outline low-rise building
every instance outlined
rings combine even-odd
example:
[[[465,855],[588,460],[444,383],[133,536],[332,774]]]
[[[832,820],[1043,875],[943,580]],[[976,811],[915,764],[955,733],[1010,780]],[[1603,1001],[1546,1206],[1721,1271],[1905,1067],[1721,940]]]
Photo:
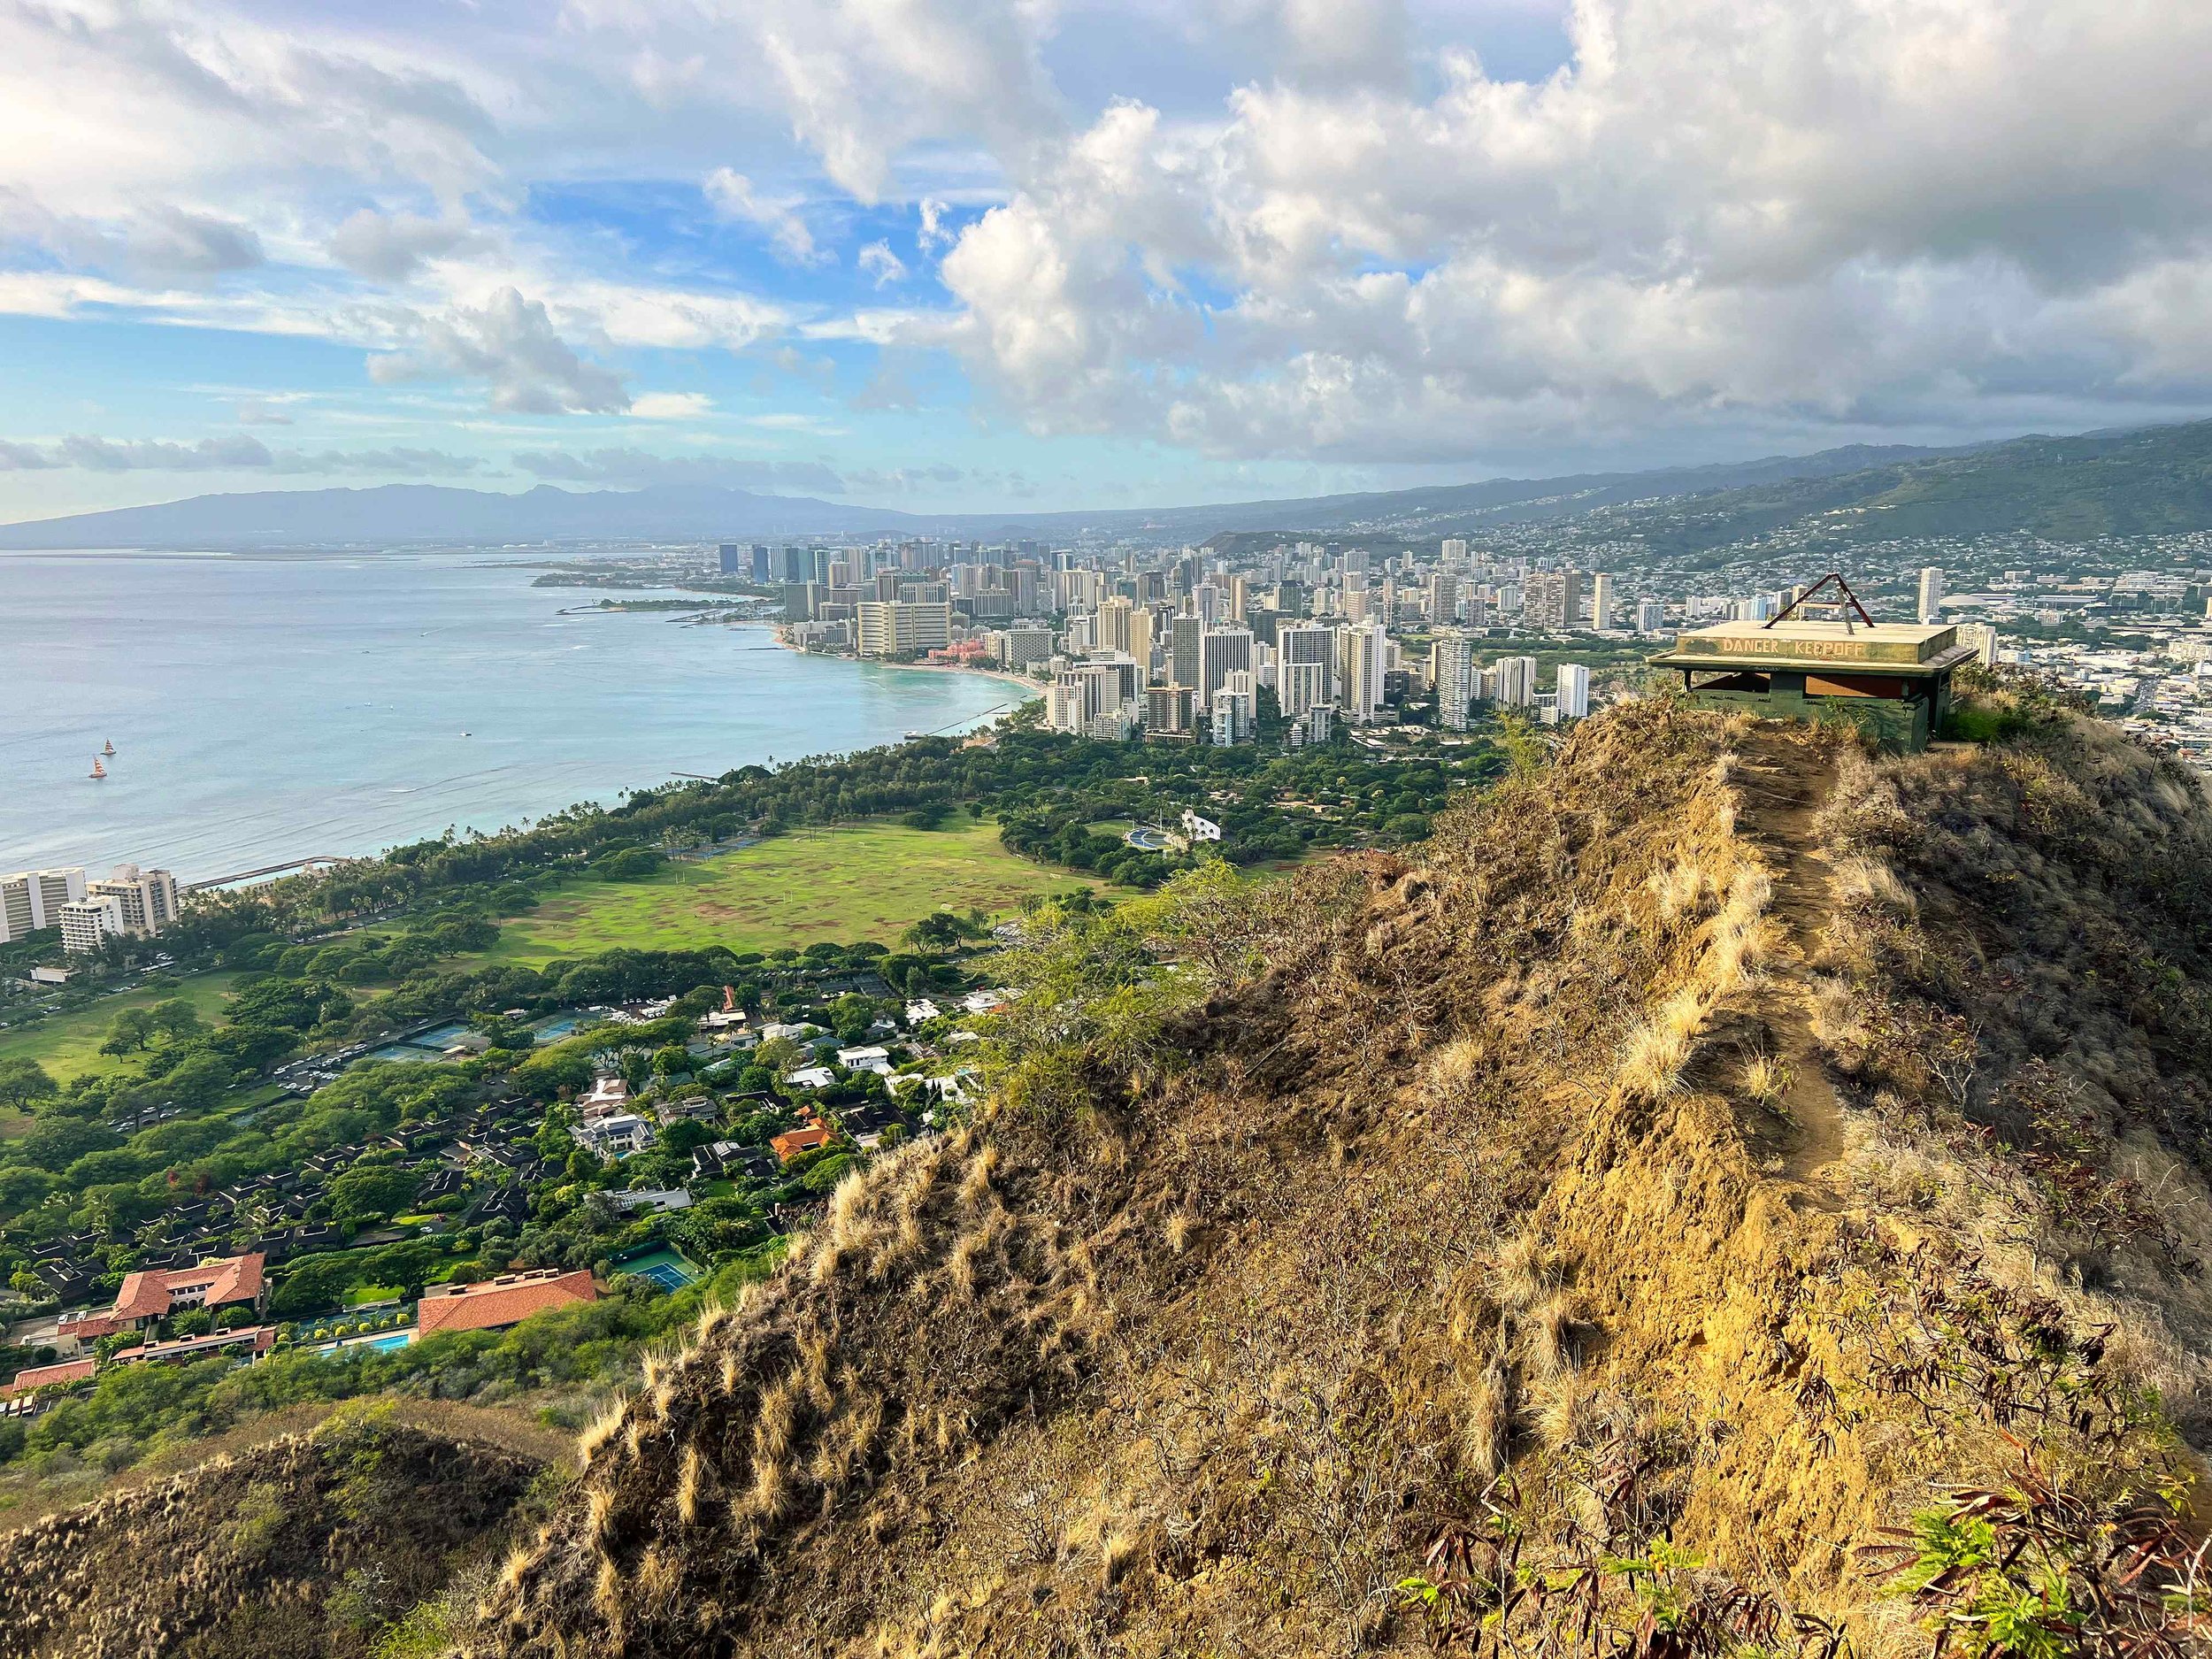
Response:
[[[572,1126],[570,1133],[579,1146],[598,1156],[626,1156],[643,1150],[652,1142],[654,1130],[642,1118],[628,1111],[612,1111]]]
[[[501,1329],[549,1309],[594,1302],[599,1294],[589,1271],[550,1269],[501,1275],[494,1279],[465,1286],[427,1286],[417,1308],[417,1329],[425,1337],[439,1332]]]
[[[829,1145],[834,1138],[831,1130],[820,1125],[810,1125],[772,1137],[770,1145],[780,1162],[787,1164],[798,1156]]]

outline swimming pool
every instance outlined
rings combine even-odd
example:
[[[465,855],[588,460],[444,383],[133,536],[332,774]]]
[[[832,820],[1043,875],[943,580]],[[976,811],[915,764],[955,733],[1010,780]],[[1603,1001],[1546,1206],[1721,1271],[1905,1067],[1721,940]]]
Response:
[[[365,1338],[352,1338],[319,1346],[316,1351],[326,1356],[370,1350],[387,1352],[408,1346],[415,1340],[417,1333],[415,1327],[407,1327]]]

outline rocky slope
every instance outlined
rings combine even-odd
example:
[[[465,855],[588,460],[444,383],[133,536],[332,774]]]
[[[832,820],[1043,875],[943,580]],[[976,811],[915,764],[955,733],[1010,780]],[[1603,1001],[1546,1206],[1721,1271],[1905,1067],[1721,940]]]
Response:
[[[365,1654],[395,1621],[446,1592],[496,1540],[545,1468],[538,1460],[500,1448],[426,1432],[375,1407],[342,1410],[310,1433],[291,1435],[0,1536],[0,1654],[50,1659],[221,1655],[266,1659]]]
[[[1207,884],[1044,939],[1032,953],[997,1106],[957,1136],[904,1150],[839,1191],[827,1222],[764,1292],[713,1318],[591,1438],[573,1501],[499,1578],[465,1650],[479,1655],[1317,1654],[1460,1645],[1680,1653],[1920,1645],[1919,1621],[1949,1617],[1970,1648],[2008,1619],[2068,1652],[2123,1632],[2183,1642],[2194,1616],[2155,1598],[2189,1541],[2185,1502],[2206,1422],[2207,1036],[2212,1034],[2212,817],[2194,781],[2088,722],[2028,699],[2006,744],[1876,764],[1836,734],[1636,706],[1583,726],[1558,757],[1446,820],[1417,857],[1346,863],[1256,899]]]

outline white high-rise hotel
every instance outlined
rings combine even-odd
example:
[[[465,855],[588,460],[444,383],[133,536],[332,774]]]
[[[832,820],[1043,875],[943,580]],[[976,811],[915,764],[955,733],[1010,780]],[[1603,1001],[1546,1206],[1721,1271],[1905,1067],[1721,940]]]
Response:
[[[81,867],[14,873],[0,877],[0,943],[15,942],[35,931],[61,926],[63,907],[87,897],[86,872]]]

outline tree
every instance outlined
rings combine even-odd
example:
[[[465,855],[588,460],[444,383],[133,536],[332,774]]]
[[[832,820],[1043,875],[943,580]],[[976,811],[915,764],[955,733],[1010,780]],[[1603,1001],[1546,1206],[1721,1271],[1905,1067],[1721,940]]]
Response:
[[[411,1199],[417,1182],[410,1172],[389,1165],[357,1164],[335,1176],[329,1184],[328,1196],[334,1217],[344,1223],[386,1219],[401,1210]]]
[[[58,1087],[50,1075],[36,1062],[26,1058],[0,1058],[0,1102],[19,1109],[27,1108],[33,1101],[53,1098],[58,1092]]]
[[[188,1110],[204,1111],[213,1106],[235,1079],[231,1066],[214,1054],[204,1053],[191,1055],[169,1072],[164,1086],[174,1102]]]
[[[165,1036],[173,1040],[196,1034],[203,1028],[198,1009],[187,999],[180,997],[167,1000],[155,1005],[148,1013],[151,1026]]]
[[[688,1073],[691,1068],[690,1055],[681,1046],[671,1045],[658,1049],[652,1057],[651,1069],[656,1075],[664,1079],[669,1077]]]
[[[156,1028],[150,1010],[144,1009],[127,1009],[118,1014],[111,1025],[108,1036],[101,1046],[101,1052],[118,1056],[144,1049],[151,1040]]]

